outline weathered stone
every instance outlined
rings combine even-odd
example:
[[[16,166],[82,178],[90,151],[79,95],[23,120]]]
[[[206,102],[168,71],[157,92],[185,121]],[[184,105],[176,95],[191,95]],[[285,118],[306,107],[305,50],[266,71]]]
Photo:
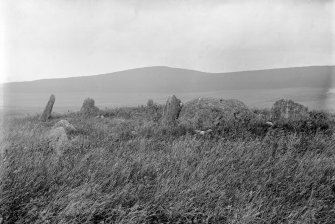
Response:
[[[162,122],[163,125],[171,125],[175,124],[177,119],[178,119],[182,106],[182,104],[180,100],[174,95],[173,95],[169,97],[167,101],[163,111]]]
[[[272,126],[274,125],[273,122],[267,121],[265,124],[271,127]]]
[[[308,117],[308,108],[291,100],[283,99],[282,99],[275,102],[271,110],[271,119],[274,121],[282,119],[290,119],[288,120],[300,119]]]
[[[153,100],[151,99],[150,98],[147,102],[147,107],[149,107],[149,108],[154,106],[155,105]]]
[[[53,128],[62,127],[67,131],[72,131],[76,130],[75,127],[66,120],[61,120],[57,122],[53,127]]]
[[[218,125],[223,121],[241,120],[246,118],[252,116],[252,112],[248,109],[246,105],[240,101],[232,99],[227,100],[214,98],[199,98],[188,102],[183,106],[180,113],[179,118],[180,123],[185,125],[190,126],[196,129],[205,130],[212,128]]]
[[[195,130],[196,133],[201,135],[205,135],[208,134],[212,132],[212,129],[209,129],[205,131],[199,130]]]
[[[49,146],[55,151],[57,155],[61,155],[63,153],[64,147],[65,149],[68,145],[69,147],[69,140],[64,127],[57,127],[51,129],[47,137],[49,141]]]
[[[95,101],[94,100],[90,98],[86,98],[84,101],[80,111],[82,115],[87,116],[96,116],[99,112],[99,107],[98,109],[95,105]]]
[[[39,119],[41,120],[39,121],[47,121],[51,116],[52,109],[55,102],[55,96],[52,94],[50,97],[50,98],[42,114]]]

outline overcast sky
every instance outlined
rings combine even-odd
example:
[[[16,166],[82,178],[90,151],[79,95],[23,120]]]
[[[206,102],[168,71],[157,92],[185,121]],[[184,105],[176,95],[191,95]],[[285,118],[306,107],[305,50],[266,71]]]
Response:
[[[221,72],[316,65],[335,65],[335,9],[333,1],[319,0],[259,0],[255,1],[237,0],[122,0],[117,1],[97,0],[3,0],[0,4],[0,67],[1,77],[0,82],[30,80],[46,78],[101,74],[138,67],[162,65],[166,66],[186,68],[210,72]]]

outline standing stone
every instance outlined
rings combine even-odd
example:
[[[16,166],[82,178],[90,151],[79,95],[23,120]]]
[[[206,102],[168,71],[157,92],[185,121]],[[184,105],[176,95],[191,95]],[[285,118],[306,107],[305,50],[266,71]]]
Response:
[[[55,101],[55,96],[52,94],[50,97],[50,98],[41,116],[40,117],[40,121],[44,121],[43,122],[48,120],[51,116],[52,109]]]
[[[308,108],[291,100],[283,99],[282,99],[275,102],[271,110],[271,114],[272,120],[278,120],[283,119],[288,120],[301,119],[307,117],[308,117]]]
[[[181,100],[180,100],[174,95],[173,95],[169,97],[167,101],[163,111],[162,124],[165,125],[171,125],[175,124],[177,119],[178,119],[182,106]]]
[[[98,114],[99,110],[100,109],[95,106],[95,102],[94,100],[90,98],[86,98],[84,101],[80,111],[81,114],[85,116],[96,116]]]

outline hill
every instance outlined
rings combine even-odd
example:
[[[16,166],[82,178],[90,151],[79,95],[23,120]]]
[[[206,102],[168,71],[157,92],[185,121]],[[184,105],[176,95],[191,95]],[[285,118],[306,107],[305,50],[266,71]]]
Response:
[[[81,104],[84,98],[90,96],[96,99],[97,105],[111,106],[120,105],[118,106],[135,105],[145,102],[149,97],[159,102],[164,101],[169,94],[178,94],[184,100],[196,97],[199,94],[207,96],[237,98],[241,99],[249,105],[254,106],[266,106],[265,102],[272,102],[277,99],[283,97],[288,97],[300,102],[307,101],[308,107],[315,107],[308,102],[315,102],[319,105],[321,101],[324,101],[327,89],[331,87],[331,77],[334,76],[334,66],[321,66],[277,69],[224,73],[208,73],[184,69],[158,66],[134,69],[101,75],[65,78],[38,80],[34,81],[9,83],[3,84],[1,88],[4,89],[6,102],[5,105],[10,106],[43,107],[46,100],[52,92],[58,97],[56,106],[68,107],[72,106],[77,107]]]
[[[218,90],[251,89],[263,89],[303,87],[324,88],[330,88],[330,79],[334,72],[334,66],[325,66],[290,68],[250,71],[223,73],[208,73],[178,68],[162,67],[147,67],[100,75],[53,79],[47,79],[34,81],[9,83],[4,85],[6,91],[15,92],[45,93],[54,92],[108,92],[112,93],[129,92],[133,92],[137,93],[142,92],[202,92]]]

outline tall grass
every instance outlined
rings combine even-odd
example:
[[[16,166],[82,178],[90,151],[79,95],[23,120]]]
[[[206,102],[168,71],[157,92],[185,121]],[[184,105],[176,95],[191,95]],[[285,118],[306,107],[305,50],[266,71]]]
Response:
[[[183,126],[164,127],[159,124],[162,107],[151,103],[144,107],[116,109],[101,111],[105,118],[84,118],[75,113],[61,116],[46,123],[40,123],[37,117],[28,117],[21,119],[6,119],[4,125],[4,132],[1,142],[1,164],[0,213],[5,223],[239,223],[335,223],[335,155],[334,116],[322,112],[314,112],[309,120],[285,123],[280,123],[274,128],[263,127],[263,120],[267,119],[268,111],[255,110],[258,115],[243,127],[233,124],[224,124],[212,133],[204,136],[198,135],[192,128]],[[66,119],[75,126],[76,130],[68,133],[71,143],[61,156],[57,156],[49,146],[45,133],[60,119]]]

